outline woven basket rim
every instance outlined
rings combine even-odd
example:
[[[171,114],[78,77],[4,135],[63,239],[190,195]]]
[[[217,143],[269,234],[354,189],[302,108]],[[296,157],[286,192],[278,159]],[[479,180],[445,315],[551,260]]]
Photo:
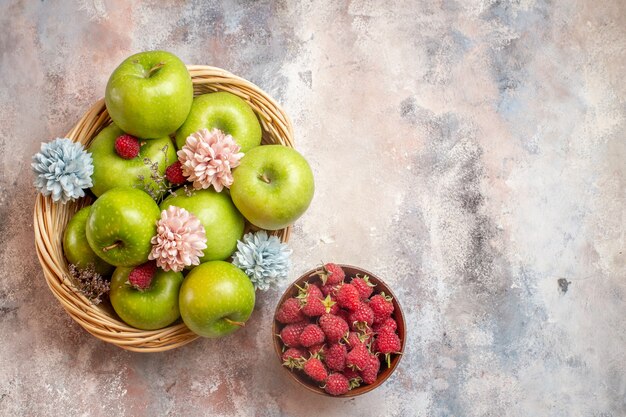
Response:
[[[95,306],[75,288],[70,278],[67,264],[62,247],[62,234],[71,215],[88,203],[89,199],[85,199],[63,205],[52,202],[51,198],[38,193],[35,202],[33,220],[36,252],[44,273],[45,280],[52,293],[73,320],[96,338],[124,349],[139,352],[160,352],[183,346],[197,339],[197,335],[190,331],[181,321],[162,329],[147,331],[136,329],[126,324],[102,306]],[[292,124],[287,114],[275,100],[253,83],[222,68],[204,65],[187,65],[194,85],[194,95],[217,91],[227,91],[237,95],[249,103],[257,115],[263,131],[263,144],[278,143],[290,147],[294,147]],[[110,120],[103,97],[96,101],[70,130],[66,136],[72,140],[88,145],[101,129],[109,124]],[[291,226],[271,233],[276,235],[284,242],[288,241],[291,230]]]

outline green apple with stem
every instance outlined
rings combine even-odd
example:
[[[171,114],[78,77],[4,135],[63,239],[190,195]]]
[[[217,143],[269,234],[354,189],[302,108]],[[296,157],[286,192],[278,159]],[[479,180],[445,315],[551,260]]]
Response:
[[[232,199],[235,205],[247,220],[258,227],[269,230],[276,230],[286,227],[291,224],[303,214],[311,203],[314,193],[314,181],[311,169],[304,157],[294,149],[280,145],[267,145],[254,148],[244,155],[239,165],[233,172],[233,183],[230,189]]]
[[[86,206],[79,210],[70,220],[65,228],[63,240],[63,247],[64,253],[69,263],[74,265],[79,269],[84,269],[90,264],[94,266],[94,271],[103,276],[108,276],[113,272],[114,268],[96,255],[89,245],[86,236],[86,224],[88,216],[90,212],[91,206]]]
[[[241,148],[241,152],[245,152],[261,144],[262,134],[261,127],[256,115],[252,109],[244,100],[229,92],[216,92],[197,96],[194,100],[189,115],[176,134],[176,144],[179,150],[184,145],[188,136],[203,128],[210,130],[217,128],[230,135]]]
[[[233,203],[229,195],[225,190],[219,193],[212,189],[190,191],[189,195],[181,189],[175,191],[176,195],[169,196],[159,205],[162,211],[173,205],[185,209],[197,217],[205,229],[207,245],[200,260],[202,262],[227,259],[236,249],[238,240],[242,238],[245,226],[245,220]]]
[[[109,264],[117,266],[135,266],[146,262],[152,247],[151,239],[156,233],[156,223],[160,216],[161,211],[155,201],[143,191],[128,187],[118,187],[110,190],[101,195],[92,205],[86,224],[86,235],[89,245],[94,252]]]
[[[142,290],[135,287],[128,282],[132,267],[118,267],[113,274],[110,285],[110,301],[115,311],[122,320],[133,327],[144,330],[153,330],[165,327],[173,323],[180,317],[179,302],[179,292],[183,279],[182,273],[173,271],[165,271],[157,269],[148,288]]]
[[[247,275],[231,263],[222,261],[213,261],[198,265],[188,273],[181,287],[179,295],[179,303],[181,315],[184,322],[193,332],[201,336],[213,338],[225,336],[239,329],[249,318],[254,308],[255,302],[255,293],[253,285]]]
[[[173,133],[183,124],[190,110],[193,98],[193,86],[191,77],[184,63],[177,57],[169,52],[161,51],[146,51],[130,56],[119,65],[113,72],[108,81],[105,92],[105,103],[111,119],[124,131],[137,137],[146,138],[159,138]]]
[[[162,177],[167,167],[177,161],[176,150],[172,140],[167,136],[155,139],[146,140],[138,138],[140,145],[139,154],[130,160],[119,156],[115,149],[115,141],[124,133],[114,122],[101,131],[94,139],[88,150],[92,154],[94,170],[92,177],[93,185],[90,189],[96,196],[100,196],[109,189],[122,186],[139,188],[148,191],[156,197],[160,197],[164,191],[164,187],[160,187],[155,180],[154,173]]]

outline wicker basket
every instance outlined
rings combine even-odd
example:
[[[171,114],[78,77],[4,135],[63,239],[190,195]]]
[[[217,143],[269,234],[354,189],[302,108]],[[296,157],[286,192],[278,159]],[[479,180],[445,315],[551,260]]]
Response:
[[[198,337],[183,324],[178,322],[168,327],[153,331],[144,331],[129,326],[119,319],[108,303],[103,303],[97,306],[93,304],[74,287],[68,271],[68,265],[63,253],[62,236],[67,223],[74,213],[82,207],[91,203],[89,197],[65,205],[53,203],[51,198],[38,194],[34,210],[34,225],[36,249],[48,285],[54,295],[72,318],[95,337],[128,350],[143,352],[153,352],[169,350],[189,343]],[[255,111],[260,121],[263,131],[263,144],[278,143],[293,148],[293,133],[291,124],[286,114],[275,101],[255,85],[224,70],[215,67],[194,65],[188,66],[193,82],[195,95],[218,91],[227,91],[244,99]],[[97,101],[66,136],[72,140],[88,146],[99,131],[111,122],[103,100]],[[285,242],[289,239],[290,227],[272,233]]]

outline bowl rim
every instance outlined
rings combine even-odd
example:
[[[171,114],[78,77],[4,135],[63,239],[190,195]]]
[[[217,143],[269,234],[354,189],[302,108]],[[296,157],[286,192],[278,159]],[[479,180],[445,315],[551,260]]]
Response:
[[[296,283],[309,277],[320,270],[321,266],[308,270],[291,282],[283,292],[276,305],[272,319],[271,334],[273,346],[281,368],[289,374],[289,379],[295,384],[304,387],[309,391],[325,397],[336,398],[347,398],[359,396],[367,393],[382,385],[396,370],[405,352],[406,342],[406,327],[404,319],[404,313],[396,295],[386,282],[377,275],[360,267],[348,264],[343,264],[337,263],[344,271],[347,269],[354,270],[371,278],[382,284],[385,288],[385,294],[391,296],[394,307],[394,316],[398,324],[398,328],[402,327],[401,347],[400,354],[394,355],[390,367],[385,370],[386,374],[383,378],[379,379],[373,384],[362,385],[338,396],[334,396],[327,393],[322,389],[318,387],[314,387],[311,383],[307,381],[307,377],[297,372],[291,370],[282,364],[282,348],[279,336],[278,338],[279,327],[284,325],[276,320],[276,316],[279,308],[293,290]],[[401,320],[396,319],[399,316]]]

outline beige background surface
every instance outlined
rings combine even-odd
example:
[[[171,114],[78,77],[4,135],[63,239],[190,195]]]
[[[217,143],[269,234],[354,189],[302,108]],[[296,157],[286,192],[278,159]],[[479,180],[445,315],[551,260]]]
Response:
[[[210,415],[215,416],[575,416],[618,417],[626,415],[625,242],[625,63],[626,8],[623,1],[460,0],[389,2],[362,1],[256,2],[178,2],[99,0],[63,1],[7,0],[0,2],[0,334],[0,416]],[[359,265],[380,274],[393,286],[408,317],[408,346],[400,368],[384,386],[366,396],[349,400],[324,399],[298,389],[285,379],[270,346],[271,314],[287,282],[261,295],[249,326],[224,340],[201,340],[169,353],[133,354],[92,338],[69,318],[48,290],[34,252],[32,222],[34,195],[29,160],[43,142],[64,134],[103,92],[109,74],[128,54],[147,49],[167,49],[187,62],[223,67],[258,84],[284,105],[294,122],[297,146],[314,168],[318,191],[309,212],[297,222],[291,242],[294,264],[290,280],[323,260]]]

